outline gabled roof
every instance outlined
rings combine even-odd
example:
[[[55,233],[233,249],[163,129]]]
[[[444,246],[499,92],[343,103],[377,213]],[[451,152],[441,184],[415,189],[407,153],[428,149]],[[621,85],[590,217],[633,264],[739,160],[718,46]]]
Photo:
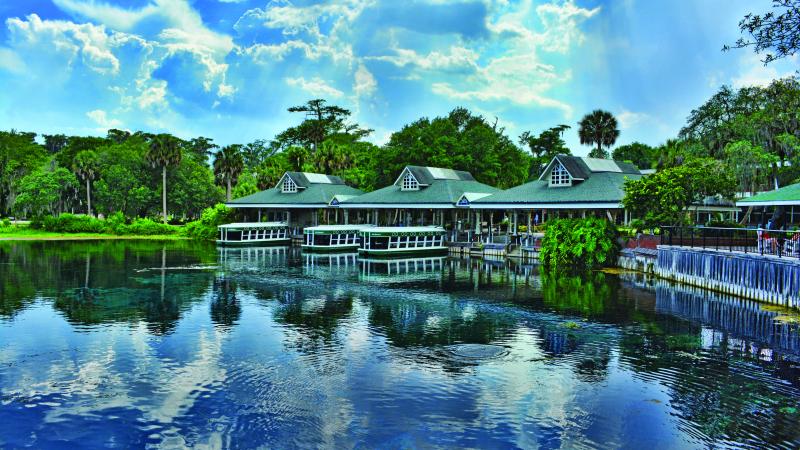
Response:
[[[800,182],[771,191],[761,193],[754,196],[743,199],[735,203],[738,206],[787,206],[800,205]]]
[[[288,207],[326,207],[333,198],[338,195],[357,196],[364,192],[346,185],[338,176],[301,172],[286,172],[281,180],[288,176],[298,187],[298,191],[291,193],[283,193],[281,189],[281,181],[274,187],[251,195],[235,199],[225,204],[231,207],[269,207],[270,205]]]
[[[553,165],[557,162],[561,163],[573,179],[580,180],[584,180],[597,173],[617,173],[637,175],[641,174],[639,170],[633,164],[625,162],[606,159],[582,157],[561,154],[555,156],[540,175],[539,180],[544,180],[546,176],[551,170]]]
[[[626,179],[639,179],[642,175],[616,172],[599,172],[590,174],[583,182],[575,184],[569,187],[550,187],[547,180],[537,180],[473,201],[471,206],[479,206],[488,207],[492,205],[506,204],[527,205],[540,205],[536,207],[567,207],[571,204],[585,204],[589,203],[606,204],[619,204],[624,196],[623,186]]]
[[[281,178],[276,186],[279,186],[283,179],[283,178],[288,176],[300,188],[306,188],[313,184],[320,184],[343,185],[346,183],[339,177],[330,175],[306,172],[297,172],[287,171]]]
[[[474,181],[474,177],[469,172],[435,167],[411,166],[406,166],[397,179],[394,184],[399,184],[407,170],[411,173],[420,185],[427,186],[431,185],[435,180],[451,180]]]
[[[411,207],[415,205],[422,207],[434,205],[453,207],[465,192],[476,194],[484,193],[489,194],[500,191],[496,188],[476,181],[469,172],[429,167],[406,166],[398,180],[409,170],[421,185],[426,185],[418,190],[402,190],[402,183],[397,183],[360,196],[344,200],[340,205],[347,207],[365,207],[365,205],[392,205],[396,204]]]

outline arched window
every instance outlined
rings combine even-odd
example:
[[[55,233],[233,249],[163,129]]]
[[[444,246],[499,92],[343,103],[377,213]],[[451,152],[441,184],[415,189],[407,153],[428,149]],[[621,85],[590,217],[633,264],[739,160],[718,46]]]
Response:
[[[417,180],[413,176],[409,171],[403,178],[402,190],[419,190],[419,184]]]
[[[550,181],[550,185],[555,186],[564,186],[571,185],[571,179],[569,174],[565,168],[558,162],[553,168],[551,172]]]
[[[297,186],[291,178],[287,176],[286,178],[285,176],[282,186],[282,192],[285,193],[296,193],[297,191]]]

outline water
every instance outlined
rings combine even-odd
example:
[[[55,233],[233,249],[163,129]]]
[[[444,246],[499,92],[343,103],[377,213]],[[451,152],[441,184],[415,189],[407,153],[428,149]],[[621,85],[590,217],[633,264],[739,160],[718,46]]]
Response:
[[[438,258],[396,262],[360,261],[353,255],[311,257],[291,248],[218,250],[195,242],[0,242],[0,447],[62,448],[66,447],[337,448],[473,447],[478,448],[610,448],[797,447],[800,443],[800,353],[796,315],[788,311],[634,276],[597,273],[578,278],[542,278],[533,266]]]

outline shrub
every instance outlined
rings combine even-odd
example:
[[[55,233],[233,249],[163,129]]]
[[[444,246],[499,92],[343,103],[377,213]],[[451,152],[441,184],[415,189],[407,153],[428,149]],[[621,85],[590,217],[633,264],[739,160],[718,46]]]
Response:
[[[185,235],[193,239],[206,240],[215,240],[218,232],[217,227],[232,220],[233,210],[227,207],[223,204],[218,204],[213,207],[204,209],[199,220],[188,223],[184,229]]]
[[[545,269],[556,271],[571,271],[590,270],[608,266],[613,264],[619,251],[618,232],[614,224],[604,219],[594,218],[584,219],[558,219],[549,222],[543,239],[540,255],[540,260]]]
[[[11,227],[12,223],[10,219],[8,218],[3,218],[1,223],[0,224],[3,228],[7,228]]]
[[[124,226],[124,233],[120,234],[145,235],[165,235],[177,233],[178,228],[175,226],[158,222],[148,218],[137,218],[132,221],[131,224]]]
[[[88,216],[65,213],[58,216],[50,216],[44,217],[41,222],[41,228],[46,231],[64,233],[101,233],[105,231],[104,221]]]

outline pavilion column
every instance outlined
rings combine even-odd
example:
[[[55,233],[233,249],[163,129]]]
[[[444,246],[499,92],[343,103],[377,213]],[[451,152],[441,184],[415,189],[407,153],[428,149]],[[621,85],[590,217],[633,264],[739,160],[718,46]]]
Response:
[[[343,212],[343,216],[344,224],[347,225],[349,224],[349,210],[345,209]]]
[[[262,212],[260,208],[257,210],[258,214],[258,222],[261,222],[261,216]]]

